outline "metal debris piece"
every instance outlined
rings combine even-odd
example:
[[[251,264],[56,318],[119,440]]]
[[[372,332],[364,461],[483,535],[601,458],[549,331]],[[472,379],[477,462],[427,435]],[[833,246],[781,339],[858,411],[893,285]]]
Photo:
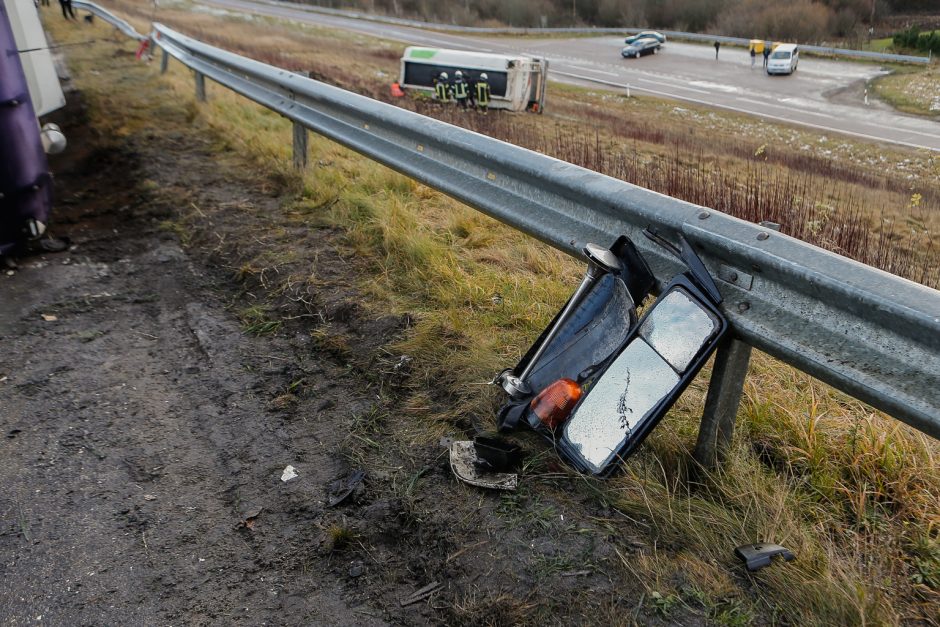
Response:
[[[443,585],[439,582],[435,581],[418,590],[408,597],[400,601],[401,606],[404,607],[419,602],[428,598],[438,589]]]
[[[450,462],[451,468],[457,478],[466,483],[479,487],[501,490],[516,490],[518,483],[518,475],[514,473],[507,473],[489,472],[485,470],[485,465],[481,464],[472,441],[454,441],[450,447]]]
[[[754,543],[756,544],[743,545],[736,548],[735,553],[745,562],[747,570],[753,572],[770,565],[774,556],[781,555],[785,561],[789,562],[795,559],[795,555],[787,549],[779,545],[766,543]]]
[[[366,474],[363,470],[356,470],[351,471],[345,479],[334,481],[330,486],[330,494],[327,507],[334,507],[342,502],[351,495],[361,483]]]

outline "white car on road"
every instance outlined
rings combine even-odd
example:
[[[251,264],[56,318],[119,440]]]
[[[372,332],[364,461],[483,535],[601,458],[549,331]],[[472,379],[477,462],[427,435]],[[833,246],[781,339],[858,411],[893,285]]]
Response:
[[[775,74],[791,74],[797,70],[799,58],[799,50],[797,45],[793,44],[782,44],[773,49],[769,57],[766,70],[768,75]]]

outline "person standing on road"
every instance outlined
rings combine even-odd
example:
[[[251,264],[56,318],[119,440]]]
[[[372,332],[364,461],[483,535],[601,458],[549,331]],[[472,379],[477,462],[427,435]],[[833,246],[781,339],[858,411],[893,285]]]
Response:
[[[60,5],[62,10],[63,16],[66,20],[72,19],[77,21],[77,17],[74,12],[72,6],[72,0],[59,0]]]
[[[450,89],[449,78],[447,72],[441,72],[435,81],[435,96],[438,101],[443,104],[447,103],[449,100],[448,96]]]
[[[488,82],[488,77],[486,73],[481,73],[475,85],[476,99],[475,97],[477,109],[485,115],[487,113],[491,94],[490,86]]]
[[[468,105],[469,87],[468,83],[464,80],[462,71],[458,69],[455,73],[455,77],[453,87],[453,94],[456,101],[461,107],[463,110],[467,110]]]
[[[720,47],[720,42],[716,40],[714,43],[714,46],[716,54],[716,60],[718,60],[718,56]]]
[[[755,68],[756,60],[756,47],[752,45],[750,49],[751,63],[751,69]]]
[[[770,53],[770,42],[765,42],[763,50],[763,67],[765,70],[768,66],[768,61]]]

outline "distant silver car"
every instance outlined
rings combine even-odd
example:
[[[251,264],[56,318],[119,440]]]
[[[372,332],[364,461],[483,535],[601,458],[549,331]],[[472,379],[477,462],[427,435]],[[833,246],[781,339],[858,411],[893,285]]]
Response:
[[[629,36],[625,38],[625,44],[631,44],[639,39],[650,38],[656,39],[661,44],[666,43],[666,36],[658,31],[642,31],[642,32]]]
[[[634,41],[622,49],[622,56],[625,58],[636,58],[651,54],[655,54],[661,49],[662,45],[656,38],[641,38]]]

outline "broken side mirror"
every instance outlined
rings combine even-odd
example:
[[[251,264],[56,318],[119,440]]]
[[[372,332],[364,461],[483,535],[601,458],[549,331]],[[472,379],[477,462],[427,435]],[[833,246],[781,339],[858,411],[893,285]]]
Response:
[[[639,321],[621,319],[596,321],[603,326],[625,326],[623,339],[604,359],[588,367],[576,363],[565,375],[547,383],[526,407],[501,411],[503,422],[515,412],[520,419],[552,439],[561,455],[580,471],[604,477],[616,468],[619,461],[630,455],[668,411],[705,363],[729,327],[718,306],[722,298],[704,266],[691,247],[680,235],[678,248],[657,234],[646,232],[648,236],[681,259],[687,265],[687,271],[673,278]]]

